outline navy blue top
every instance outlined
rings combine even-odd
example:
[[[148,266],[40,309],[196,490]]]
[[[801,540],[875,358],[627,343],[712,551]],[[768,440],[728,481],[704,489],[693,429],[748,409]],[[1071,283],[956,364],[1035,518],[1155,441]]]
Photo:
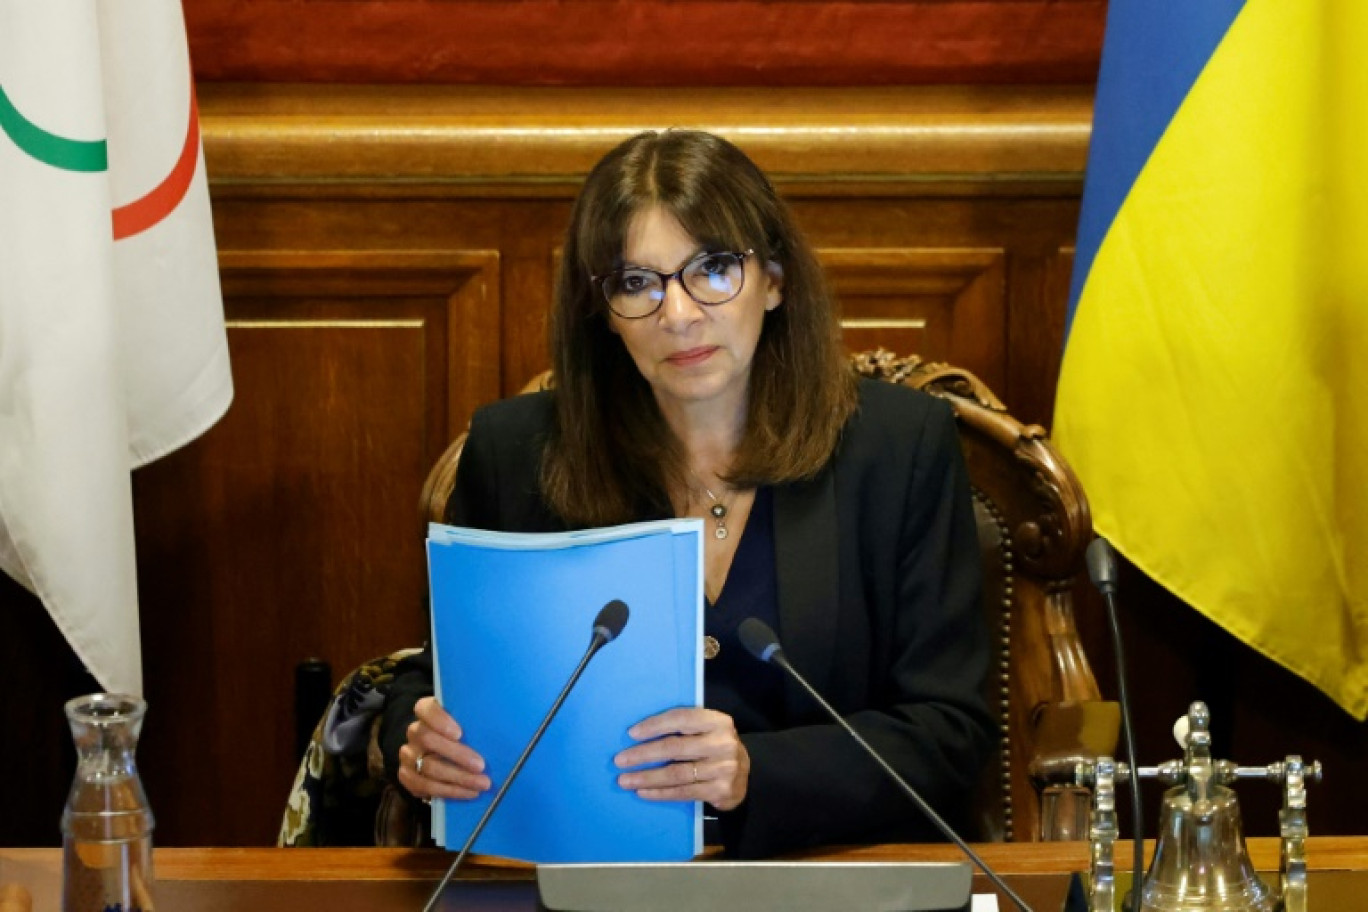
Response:
[[[717,602],[705,602],[704,632],[718,640],[720,649],[716,657],[704,661],[704,706],[731,715],[739,734],[780,729],[784,703],[782,671],[778,667],[759,661],[747,652],[737,636],[737,628],[747,617],[755,617],[769,625],[782,637],[779,621],[777,580],[775,560],[772,496],[770,487],[757,488],[752,508]]]

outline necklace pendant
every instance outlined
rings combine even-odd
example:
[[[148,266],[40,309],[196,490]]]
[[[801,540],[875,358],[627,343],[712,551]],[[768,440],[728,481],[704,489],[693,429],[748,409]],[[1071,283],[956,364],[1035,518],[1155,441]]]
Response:
[[[716,539],[721,540],[725,540],[728,536],[728,532],[725,526],[718,525],[714,533]]]
[[[703,655],[704,659],[711,659],[717,656],[720,651],[720,643],[714,636],[706,635],[703,641]]]

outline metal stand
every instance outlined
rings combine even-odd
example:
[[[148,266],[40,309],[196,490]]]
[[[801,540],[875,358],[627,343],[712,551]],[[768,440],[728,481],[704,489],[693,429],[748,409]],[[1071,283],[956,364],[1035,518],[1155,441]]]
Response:
[[[1307,835],[1306,784],[1320,781],[1323,769],[1318,761],[1306,765],[1297,754],[1264,767],[1241,767],[1230,761],[1211,759],[1208,709],[1200,701],[1190,707],[1184,759],[1138,769],[1139,778],[1158,780],[1172,787],[1166,795],[1159,838],[1150,871],[1145,877],[1145,899],[1139,912],[1184,912],[1187,908],[1239,912],[1271,909],[1275,901],[1282,912],[1308,912],[1305,840]],[[1106,756],[1076,765],[1076,783],[1093,790],[1090,834],[1091,848],[1089,912],[1113,912],[1116,895],[1114,844],[1118,836],[1115,796],[1116,784],[1128,780],[1129,767]],[[1281,854],[1277,896],[1259,883],[1249,863],[1240,829],[1238,805],[1229,786],[1241,779],[1260,779],[1281,784],[1284,795],[1280,816]],[[1229,883],[1249,883],[1242,896],[1212,898]],[[1209,889],[1183,865],[1211,873]],[[1212,855],[1196,860],[1193,845]]]

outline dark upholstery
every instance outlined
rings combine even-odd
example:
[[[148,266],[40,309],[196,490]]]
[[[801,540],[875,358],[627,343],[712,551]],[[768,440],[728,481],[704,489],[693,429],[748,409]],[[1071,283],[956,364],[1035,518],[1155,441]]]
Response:
[[[426,818],[398,789],[386,782],[375,734],[380,708],[396,667],[418,649],[405,649],[374,659],[351,672],[338,685],[323,717],[319,720],[299,766],[276,843],[284,847],[359,846],[369,845],[414,846],[426,842]]]

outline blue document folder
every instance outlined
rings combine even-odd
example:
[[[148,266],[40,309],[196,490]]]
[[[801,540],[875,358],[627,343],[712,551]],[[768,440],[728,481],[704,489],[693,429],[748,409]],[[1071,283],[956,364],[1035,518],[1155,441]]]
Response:
[[[646,717],[677,706],[702,706],[703,566],[702,521],[672,520],[576,532],[549,534],[494,533],[433,524],[427,537],[437,698],[461,724],[466,742],[484,757],[494,788],[476,801],[434,801],[433,832],[438,843],[454,849],[462,846],[585,652],[597,613],[608,601],[622,599],[631,615],[621,635],[596,654],[475,845],[473,851],[541,863],[671,861],[691,858],[702,849],[702,810],[698,802],[649,802],[618,786],[613,755],[634,743],[626,730]]]

